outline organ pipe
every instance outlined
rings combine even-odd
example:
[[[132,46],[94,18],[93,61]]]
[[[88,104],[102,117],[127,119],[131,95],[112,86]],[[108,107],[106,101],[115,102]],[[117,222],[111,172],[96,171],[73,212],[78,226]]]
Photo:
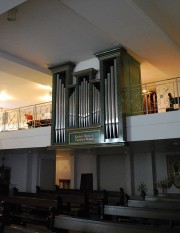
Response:
[[[110,71],[111,72],[107,72],[107,76],[106,76],[104,84],[105,94],[104,98],[105,102],[105,138],[108,139],[118,138],[118,111],[117,92],[117,84],[116,59],[114,59],[114,63],[113,65],[109,67]]]
[[[90,125],[90,120],[89,103],[89,85],[88,81],[84,78],[82,79],[79,85],[79,116],[78,114],[79,120],[79,127],[86,127]]]
[[[69,97],[69,127],[75,127],[76,125],[76,90],[73,90],[73,91]]]
[[[62,80],[59,76],[59,74],[57,74],[57,78],[56,95],[56,114],[55,131],[56,143],[64,143],[65,141],[65,87],[63,83],[62,84]]]

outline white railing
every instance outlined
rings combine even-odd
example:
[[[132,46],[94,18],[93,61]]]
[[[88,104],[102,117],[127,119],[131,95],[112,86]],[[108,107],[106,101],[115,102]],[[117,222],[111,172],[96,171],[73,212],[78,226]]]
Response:
[[[180,77],[176,77],[178,78],[169,79],[162,81],[153,82],[139,85],[133,86],[130,88],[123,88],[122,90],[122,94],[124,110],[127,116],[157,113],[170,111],[179,110],[180,102]],[[170,102],[169,92],[173,97]]]
[[[51,124],[51,110],[52,104],[53,103],[49,102],[48,103],[44,103],[35,105],[28,106],[14,109],[2,110],[0,112],[0,131],[7,131],[14,130],[27,129],[32,127],[41,126],[46,126]],[[29,120],[26,118],[26,114],[33,116]]]
[[[122,98],[123,106],[123,110],[126,114],[126,116],[140,115],[145,114],[159,113],[164,112],[178,110],[180,109],[180,77],[171,79],[144,84],[121,89]],[[15,109],[7,110],[0,109],[0,131],[7,131],[14,130],[27,129],[32,127],[47,126],[51,125],[52,102],[39,104],[23,107]],[[32,115],[32,119],[27,120],[25,114]],[[170,100],[168,93],[172,93],[171,94],[173,98],[170,102]]]

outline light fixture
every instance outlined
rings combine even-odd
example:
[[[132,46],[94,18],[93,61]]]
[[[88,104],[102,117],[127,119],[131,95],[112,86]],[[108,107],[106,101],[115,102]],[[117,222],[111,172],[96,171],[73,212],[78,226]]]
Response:
[[[46,94],[40,98],[42,100],[47,102],[52,101],[52,92],[50,90],[48,94]]]
[[[11,22],[16,20],[16,18],[17,8],[13,8],[11,9],[6,13],[8,13],[7,18],[7,20]]]
[[[179,142],[176,142],[176,141],[172,143],[174,146],[178,146],[179,144]]]
[[[51,87],[48,85],[46,85],[38,84],[39,88],[42,89],[52,91],[52,87]]]
[[[13,98],[4,91],[1,91],[0,94],[0,101],[5,101],[10,100]]]

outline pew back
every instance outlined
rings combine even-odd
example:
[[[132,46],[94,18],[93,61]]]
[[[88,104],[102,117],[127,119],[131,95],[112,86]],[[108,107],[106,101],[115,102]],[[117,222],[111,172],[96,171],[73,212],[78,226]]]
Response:
[[[58,199],[56,200],[52,200],[33,198],[26,197],[8,196],[2,196],[4,197],[0,197],[0,199],[4,201],[7,205],[6,210],[8,211],[9,219],[9,223],[24,224],[30,223],[42,225],[51,227],[52,223],[51,216],[53,216],[55,213],[58,214],[59,209],[61,206],[61,204]]]
[[[68,216],[62,215],[58,215],[57,217],[56,215],[54,222],[54,226],[55,230],[58,229],[63,229],[71,231],[74,231],[88,233],[94,232],[92,233],[111,233],[109,232],[116,233],[162,233],[179,233],[179,229],[166,228],[147,226],[138,224],[126,224],[122,223],[105,221],[93,220],[87,219],[75,218]]]
[[[169,209],[180,210],[180,202],[170,201],[151,201],[135,200],[128,200],[128,206],[133,207],[147,208],[164,209]]]
[[[131,218],[138,220],[138,217],[141,221],[143,219],[154,220],[158,220],[159,224],[162,219],[164,225],[165,224],[167,223],[171,226],[174,226],[176,222],[177,225],[180,221],[180,212],[179,210],[175,210],[157,209],[144,208],[130,207],[116,206],[106,205],[102,205],[102,207],[101,214],[102,212],[101,219],[103,219],[107,215],[111,216]]]

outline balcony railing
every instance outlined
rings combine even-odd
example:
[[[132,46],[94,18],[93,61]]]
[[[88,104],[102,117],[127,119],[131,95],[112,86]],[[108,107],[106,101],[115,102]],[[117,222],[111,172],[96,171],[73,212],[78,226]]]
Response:
[[[148,83],[136,86],[132,86],[131,88],[124,88],[120,91],[122,92],[123,110],[126,114],[126,116],[140,115],[145,114],[159,113],[164,112],[178,110],[180,109],[180,77],[175,78],[162,81]],[[14,130],[27,129],[33,127],[46,126],[51,125],[51,121],[52,103],[48,102],[49,103],[45,103],[34,105],[8,110],[0,110],[0,131],[7,131]],[[32,116],[28,121],[26,115],[30,115]],[[172,98],[170,99],[169,93],[171,94]]]
[[[0,130],[3,131],[26,129],[33,127],[42,126],[46,126],[51,124],[51,110],[52,104],[51,102],[47,102],[45,103],[28,106],[14,109],[6,110],[5,111],[1,110],[0,115]],[[31,119],[27,119],[27,115],[31,116]]]
[[[170,111],[179,110],[180,102],[180,77],[176,77],[178,78],[169,79],[162,81],[153,82],[139,85],[135,86],[131,86],[131,88],[123,88],[122,92],[123,94],[123,101],[124,111],[128,117],[129,116],[147,114],[158,113]],[[170,100],[170,96],[172,97]]]

